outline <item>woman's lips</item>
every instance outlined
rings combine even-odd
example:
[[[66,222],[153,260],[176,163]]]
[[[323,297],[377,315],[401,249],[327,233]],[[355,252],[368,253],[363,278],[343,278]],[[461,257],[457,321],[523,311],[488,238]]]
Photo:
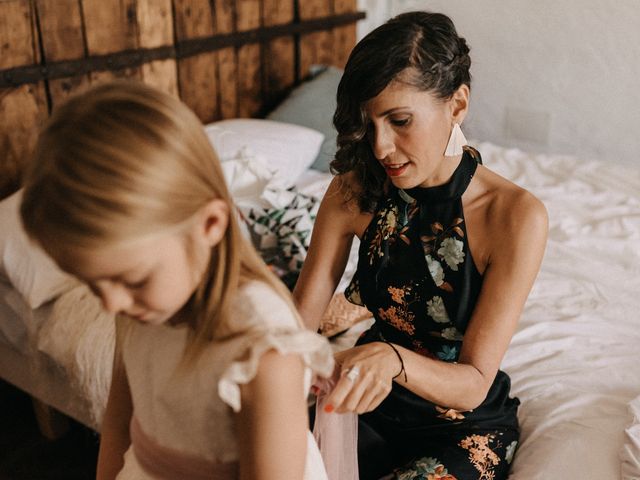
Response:
[[[409,164],[410,163],[404,163],[406,164],[388,165],[383,165],[386,172],[388,176],[395,177],[393,176],[398,176],[405,172]]]

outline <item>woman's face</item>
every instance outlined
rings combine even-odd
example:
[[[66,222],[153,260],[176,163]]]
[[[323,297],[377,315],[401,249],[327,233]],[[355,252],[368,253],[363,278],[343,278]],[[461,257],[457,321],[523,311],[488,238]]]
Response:
[[[448,180],[459,159],[454,157],[443,157],[454,122],[461,123],[467,110],[468,88],[464,85],[448,100],[441,100],[428,91],[422,91],[401,81],[393,81],[381,92],[366,104],[367,115],[370,120],[368,136],[373,153],[384,168],[391,181],[396,187],[405,189],[420,186],[424,187],[442,184]],[[446,163],[445,158],[452,159]]]

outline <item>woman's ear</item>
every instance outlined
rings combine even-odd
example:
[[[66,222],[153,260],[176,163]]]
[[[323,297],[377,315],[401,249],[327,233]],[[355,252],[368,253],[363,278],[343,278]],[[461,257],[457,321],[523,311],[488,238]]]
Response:
[[[201,210],[201,220],[199,226],[199,230],[202,235],[205,242],[212,247],[219,243],[223,237],[228,226],[230,213],[228,203],[221,199],[212,199]]]
[[[470,92],[469,87],[465,84],[463,84],[454,92],[450,100],[452,119],[453,123],[461,124],[465,118],[468,111],[469,103],[469,96]]]

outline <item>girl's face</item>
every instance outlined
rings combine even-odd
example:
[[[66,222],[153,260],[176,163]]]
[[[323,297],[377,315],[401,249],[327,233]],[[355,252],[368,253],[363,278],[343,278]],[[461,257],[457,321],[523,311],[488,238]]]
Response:
[[[468,88],[464,85],[448,100],[441,100],[428,91],[422,91],[405,83],[393,81],[382,92],[366,103],[366,110],[370,123],[368,136],[373,153],[385,170],[390,180],[396,187],[405,189],[419,186],[426,187],[445,183],[449,178],[459,159],[452,157],[450,162],[444,162],[444,154],[454,122],[461,123],[466,113],[468,97]]]
[[[139,239],[126,244],[92,250],[78,249],[54,249],[49,251],[60,267],[85,282],[102,302],[104,309],[112,313],[124,314],[138,321],[157,325],[173,319],[185,305],[199,284],[210,260],[211,250],[222,238],[227,225],[226,208],[219,216],[209,217],[191,227],[188,232],[171,233]]]

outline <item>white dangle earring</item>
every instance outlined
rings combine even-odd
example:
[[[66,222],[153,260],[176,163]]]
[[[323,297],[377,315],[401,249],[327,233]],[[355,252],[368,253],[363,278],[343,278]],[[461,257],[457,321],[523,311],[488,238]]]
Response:
[[[463,146],[467,145],[468,143],[458,123],[454,123],[447,146],[444,155],[447,156],[454,156],[459,155],[463,153]]]

